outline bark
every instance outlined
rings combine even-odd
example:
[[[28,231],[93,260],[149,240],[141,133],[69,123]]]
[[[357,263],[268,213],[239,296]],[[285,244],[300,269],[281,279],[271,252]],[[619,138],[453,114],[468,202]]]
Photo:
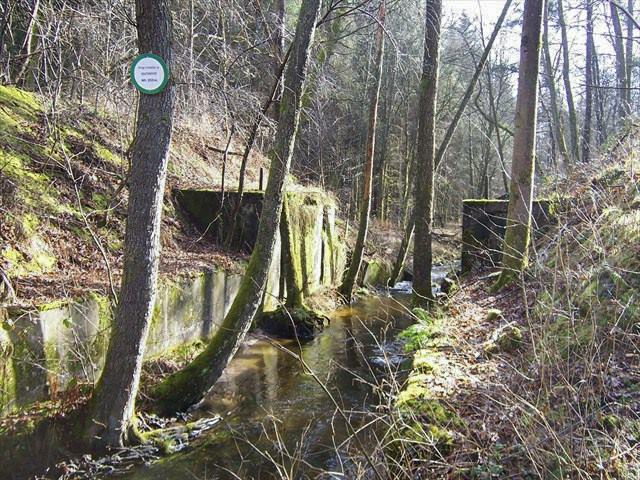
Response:
[[[16,78],[16,82],[24,86],[26,73],[31,62],[33,49],[36,38],[36,22],[39,10],[40,0],[35,0],[32,7],[28,24],[25,33],[23,44],[20,50],[20,55],[24,58],[18,69],[18,72]]]
[[[9,0],[3,0],[2,5],[2,12],[1,10],[2,19],[0,25],[0,76],[2,73],[1,69],[4,64],[3,58],[4,56],[4,40],[7,29],[9,23],[10,13],[12,6],[10,6]]]
[[[633,16],[634,4],[634,0],[628,0],[627,5],[627,13],[626,31],[627,37],[625,41],[625,54],[626,64],[625,68],[626,74],[626,82],[627,88],[625,91],[625,100],[630,113],[631,111],[631,90],[633,75],[632,77],[634,63],[633,60],[633,31],[634,25],[632,20]]]
[[[619,121],[629,115],[629,106],[626,100],[627,83],[627,79],[625,55],[625,48],[621,23],[617,8],[610,2],[610,7],[611,19],[614,31],[614,40],[616,80],[617,89],[616,92],[617,114]]]
[[[553,135],[565,168],[569,166],[570,162],[570,158],[565,139],[562,123],[562,119],[558,103],[553,64],[549,46],[548,33],[548,4],[544,13],[544,27],[542,44],[543,48],[543,56],[546,84],[550,98],[550,107],[553,124]]]
[[[571,84],[570,71],[569,46],[563,4],[563,0],[558,0],[558,17],[561,33],[563,60],[563,66],[562,71],[569,117],[570,146],[571,156],[573,161],[578,161],[579,157],[578,122]]]
[[[511,182],[507,224],[503,248],[502,271],[495,288],[500,288],[511,280],[516,273],[521,271],[526,267],[530,233],[533,178],[535,161],[535,144],[541,33],[544,0],[525,0],[521,41],[518,87],[517,93]]]
[[[599,146],[603,144],[607,136],[607,130],[605,120],[605,111],[604,98],[600,89],[601,79],[598,56],[595,44],[592,37],[591,45],[592,51],[592,64],[593,78],[595,82],[594,95],[595,106],[596,128],[598,137],[597,142]]]
[[[173,82],[169,82],[164,92],[154,95],[140,95],[135,140],[132,149],[132,162],[130,176],[130,190],[125,238],[123,273],[119,299],[116,310],[104,368],[86,412],[83,437],[87,442],[99,447],[108,446],[117,447],[134,440],[134,404],[137,391],[142,360],[154,304],[160,247],[160,224],[175,101]],[[139,52],[151,52],[161,56],[170,66],[172,58],[171,45],[172,39],[171,14],[167,1],[136,0],[136,14]]]
[[[320,8],[320,0],[303,0],[300,11],[294,39],[291,49],[291,60],[287,66],[285,77],[285,88],[280,107],[280,119],[273,147],[270,153],[271,163],[256,243],[238,291],[230,309],[223,321],[218,334],[211,339],[202,353],[183,369],[171,375],[152,391],[159,414],[168,415],[184,410],[201,400],[217,380],[237,350],[260,307],[271,262],[282,211],[285,181],[289,171],[299,120],[303,89],[307,71],[307,65]]]
[[[582,142],[582,162],[590,162],[591,138],[592,106],[592,71],[592,56],[593,34],[593,8],[590,0],[586,0],[586,43],[585,66],[585,107],[584,122]]]
[[[279,119],[280,107],[280,102],[283,92],[284,86],[280,69],[284,59],[285,23],[285,14],[286,12],[284,0],[276,0],[275,10],[276,24],[275,33],[273,41],[273,60],[274,82],[277,82],[277,88],[273,103],[274,111],[274,119],[277,123]]]
[[[371,209],[372,191],[373,163],[375,147],[377,115],[382,72],[384,45],[384,34],[385,0],[381,0],[378,12],[378,28],[376,32],[376,57],[374,63],[374,76],[370,95],[366,151],[363,174],[363,185],[362,202],[360,208],[360,217],[358,233],[349,268],[339,289],[340,294],[349,302],[351,301],[353,287],[361,266],[364,248],[368,231],[369,218]]]
[[[413,303],[418,306],[426,306],[432,302],[433,294],[431,286],[433,201],[435,164],[435,120],[438,83],[439,49],[442,4],[441,0],[426,0],[424,55],[420,82],[418,147],[416,160],[415,215],[414,250],[413,268],[414,272],[413,291]]]
[[[499,163],[500,161],[501,176],[505,193],[509,193],[509,182],[504,159],[504,147],[500,126],[498,115],[498,102],[500,97],[499,93],[497,100],[494,95],[492,77],[490,71],[487,71],[487,80],[489,100],[492,119],[496,127],[495,130],[497,143]]]

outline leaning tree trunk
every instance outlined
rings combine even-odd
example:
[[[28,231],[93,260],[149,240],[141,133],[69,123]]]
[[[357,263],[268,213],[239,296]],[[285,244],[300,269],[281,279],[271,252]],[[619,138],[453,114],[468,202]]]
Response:
[[[543,39],[542,43],[543,49],[544,68],[546,79],[546,84],[549,91],[550,101],[550,108],[553,121],[553,131],[555,140],[565,168],[569,167],[570,161],[569,152],[568,152],[562,125],[562,119],[558,102],[553,65],[549,44],[548,31],[548,4],[545,9],[543,21],[544,22]],[[592,0],[586,0],[589,2]]]
[[[592,95],[593,88],[592,71],[592,63],[593,29],[593,9],[591,0],[586,0],[586,44],[585,67],[585,105],[584,122],[582,142],[582,162],[590,162],[591,144],[592,105],[593,104]]]
[[[500,16],[497,20],[490,38],[477,65],[473,76],[469,84],[454,116],[448,127],[443,139],[439,146],[435,155],[434,166],[434,174],[443,159],[453,135],[471,97],[486,63],[495,40],[500,30],[512,2],[512,0],[506,0]],[[415,222],[415,214],[412,213],[409,220],[405,225],[400,246],[392,271],[390,278],[390,285],[395,285],[405,261],[409,245],[414,232]]]
[[[561,33],[563,60],[563,66],[562,71],[569,117],[569,124],[571,156],[574,161],[579,161],[578,123],[571,83],[569,52],[569,45],[563,5],[563,0],[558,0],[558,17]]]
[[[171,375],[153,390],[152,395],[156,402],[156,410],[166,416],[185,409],[201,400],[216,381],[237,350],[260,307],[271,262],[282,210],[285,181],[289,171],[297,129],[309,54],[315,31],[320,8],[320,0],[303,0],[299,15],[289,63],[285,75],[285,87],[280,106],[280,118],[273,148],[270,153],[271,163],[256,242],[246,271],[231,307],[217,333],[208,343],[204,351],[183,369]]]
[[[521,39],[518,90],[516,102],[516,109],[510,195],[506,231],[503,248],[502,269],[501,274],[496,284],[496,289],[506,285],[516,274],[526,267],[530,234],[533,178],[535,161],[535,142],[541,31],[544,0],[525,0]]]
[[[625,56],[626,64],[625,68],[626,78],[626,83],[627,87],[625,91],[625,98],[626,104],[630,114],[632,109],[632,102],[631,89],[633,78],[633,69],[634,65],[633,56],[633,45],[634,41],[633,34],[634,25],[632,20],[634,12],[634,0],[628,0],[627,5],[627,11],[628,13],[626,25]]]
[[[83,436],[86,441],[98,447],[108,446],[117,447],[130,442],[135,431],[134,407],[143,355],[154,304],[160,247],[160,224],[175,101],[173,83],[169,82],[167,88],[161,93],[154,95],[141,95],[130,173],[130,189],[125,239],[123,273],[119,299],[114,318],[104,369],[85,414]],[[136,0],[136,13],[139,51],[155,53],[171,65],[172,54],[171,49],[172,38],[171,16],[168,1]]]
[[[629,115],[629,106],[626,100],[627,82],[625,54],[625,47],[621,23],[617,7],[611,2],[610,7],[611,19],[614,31],[615,68],[616,72],[616,84],[617,88],[616,93],[618,125],[620,125],[620,121]]]
[[[435,123],[439,60],[439,48],[442,2],[438,0],[426,0],[424,55],[420,84],[418,145],[416,160],[417,173],[416,178],[414,215],[415,219],[413,269],[414,276],[413,287],[413,303],[417,306],[428,306],[433,300],[431,281],[432,261],[432,234],[435,163]]]
[[[376,34],[376,56],[374,70],[374,79],[370,95],[367,145],[363,176],[363,184],[362,203],[360,209],[360,219],[358,233],[349,268],[339,289],[340,293],[347,301],[351,301],[353,287],[361,266],[364,248],[368,230],[369,218],[371,209],[373,162],[375,150],[375,145],[377,114],[383,62],[384,40],[384,30],[385,0],[381,0],[378,12],[378,28]]]
[[[26,82],[26,77],[30,63],[32,62],[32,55],[37,33],[36,28],[38,13],[39,15],[40,0],[35,0],[29,13],[30,17],[25,33],[23,44],[20,50],[20,56],[23,58],[17,70],[17,74],[15,78],[16,83],[18,83],[22,86],[24,86]]]

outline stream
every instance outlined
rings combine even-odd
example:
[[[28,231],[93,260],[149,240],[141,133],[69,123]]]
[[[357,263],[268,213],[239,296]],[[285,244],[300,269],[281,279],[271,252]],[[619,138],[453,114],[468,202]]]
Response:
[[[352,427],[356,429],[375,418],[377,405],[386,400],[380,393],[385,381],[402,377],[402,342],[396,339],[397,333],[412,323],[408,310],[411,282],[402,282],[394,288],[371,297],[363,298],[334,312],[329,326],[314,339],[301,345],[293,340],[278,340],[255,333],[250,335],[213,389],[194,414],[194,419],[222,415],[222,424],[197,440],[187,449],[147,466],[137,466],[123,478],[132,479],[196,479],[353,478],[357,467],[349,458],[360,457],[353,441],[345,441],[351,436],[348,426],[336,408],[336,402],[348,418]],[[366,428],[359,438],[366,445],[371,445],[371,437],[376,428]],[[434,268],[434,282],[442,278],[451,267]]]

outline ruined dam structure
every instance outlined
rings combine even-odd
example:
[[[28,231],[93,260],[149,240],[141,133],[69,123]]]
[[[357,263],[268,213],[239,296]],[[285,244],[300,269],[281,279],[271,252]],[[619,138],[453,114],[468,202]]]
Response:
[[[475,269],[495,267],[500,265],[502,257],[502,243],[504,238],[507,220],[508,200],[467,199],[463,201],[462,238],[461,268],[463,274]],[[532,207],[532,232],[536,233],[541,231],[552,222],[552,202],[548,200],[535,200]]]
[[[95,382],[99,376],[107,349],[112,313],[112,307],[107,297],[91,292],[80,298],[62,299],[58,302],[30,307],[15,305],[0,309],[0,414],[5,414],[36,401],[49,398],[64,390],[71,382]],[[199,340],[206,341],[215,335],[237,292],[242,275],[213,269],[187,273],[172,278],[160,277],[145,357],[149,359],[165,354],[176,348]],[[336,234],[336,203],[324,193],[312,191],[286,193],[291,231],[293,258],[302,274],[303,287],[306,295],[339,283],[344,267],[347,249]],[[233,193],[227,193],[221,209],[221,192],[197,190],[178,190],[173,192],[175,201],[185,216],[204,234],[217,235],[232,223],[230,218],[234,203]],[[238,219],[239,227],[233,246],[246,253],[251,252],[257,231],[263,196],[263,192],[249,192],[244,195]],[[281,243],[278,237],[264,299],[264,310],[274,310],[287,293],[281,277]]]

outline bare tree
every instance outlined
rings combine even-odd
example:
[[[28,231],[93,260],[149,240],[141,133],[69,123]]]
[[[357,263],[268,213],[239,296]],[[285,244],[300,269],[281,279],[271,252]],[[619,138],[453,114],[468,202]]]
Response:
[[[385,0],[381,0],[379,6],[377,17],[378,25],[375,37],[376,53],[374,64],[374,76],[369,98],[369,109],[366,151],[363,173],[363,185],[362,200],[360,208],[360,217],[358,233],[349,268],[339,289],[340,293],[346,300],[350,301],[354,284],[360,270],[365,243],[367,235],[371,208],[372,192],[373,164],[375,149],[377,115],[381,81],[384,49],[384,34]]]
[[[124,263],[120,294],[113,323],[104,370],[84,413],[84,427],[83,438],[91,445],[117,447],[132,442],[136,436],[134,407],[144,351],[155,299],[160,243],[160,223],[175,104],[173,82],[169,82],[165,91],[155,95],[142,95],[139,100],[137,129],[132,151],[132,161],[130,175],[130,191],[124,249]],[[171,43],[172,38],[171,14],[167,0],[136,0],[136,15],[139,51],[156,53],[171,65],[172,56]]]
[[[591,134],[593,94],[592,78],[593,69],[592,65],[593,61],[593,8],[591,0],[586,0],[586,43],[585,66],[585,109],[583,126],[582,149],[582,162],[589,162],[591,150]]]
[[[418,143],[416,161],[417,171],[415,193],[415,223],[413,268],[414,272],[413,295],[413,304],[420,306],[429,305],[433,299],[431,282],[432,262],[432,231],[435,164],[435,136],[436,104],[438,84],[440,32],[442,4],[441,0],[426,0],[425,17],[425,32],[424,51],[420,86]]]
[[[535,159],[535,145],[538,90],[538,80],[541,36],[544,0],[525,0],[524,7],[521,40],[518,87],[515,122],[510,194],[507,224],[503,248],[502,271],[494,288],[501,288],[526,266],[530,236],[532,196]]]
[[[182,411],[201,400],[218,378],[237,350],[260,307],[271,262],[282,211],[285,181],[289,172],[299,119],[308,60],[320,8],[320,0],[303,0],[299,15],[291,52],[292,60],[288,63],[285,78],[285,88],[280,107],[280,117],[274,145],[270,153],[271,164],[256,243],[238,291],[231,306],[220,327],[220,332],[210,340],[205,350],[183,369],[171,375],[152,391],[159,412],[166,415]]]
[[[574,161],[579,161],[579,148],[578,123],[571,83],[570,64],[570,56],[566,22],[565,20],[563,0],[557,0],[557,11],[561,34],[563,62],[562,67],[562,74],[565,88],[565,92],[569,117],[570,146],[571,156]]]

